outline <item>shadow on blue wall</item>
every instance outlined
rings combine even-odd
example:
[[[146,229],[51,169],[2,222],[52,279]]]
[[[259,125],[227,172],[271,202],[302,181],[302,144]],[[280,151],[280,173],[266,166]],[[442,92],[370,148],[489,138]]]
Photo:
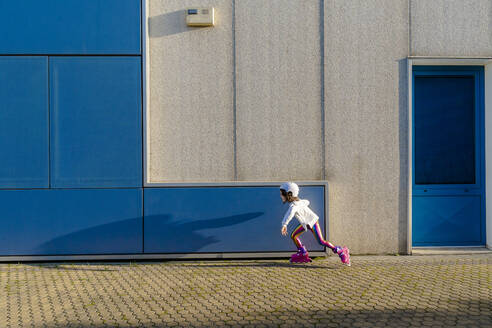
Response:
[[[129,253],[142,253],[142,231],[135,230],[135,227],[142,227],[142,217],[113,222],[85,229],[57,237],[41,244],[34,249],[34,253],[47,255],[56,254],[106,254]],[[253,212],[239,215],[193,221],[173,220],[172,215],[157,215],[145,217],[146,224],[152,224],[152,233],[154,237],[150,243],[146,243],[146,247],[156,252],[179,253],[195,252],[208,245],[221,241],[213,236],[206,237],[196,232],[200,230],[219,228],[242,223],[263,215],[263,212]]]
[[[102,254],[125,253],[142,253],[142,219],[139,217],[114,222],[97,226],[66,234],[43,243],[35,248],[35,252],[41,254]],[[140,231],[136,231],[134,227],[139,227]]]
[[[146,230],[144,234],[152,237],[145,240],[145,244],[144,248],[146,253],[154,252],[175,253],[184,253],[195,252],[208,245],[221,241],[214,236],[204,236],[196,232],[200,230],[221,228],[246,222],[258,217],[262,216],[265,212],[253,212],[243,214],[217,218],[190,221],[174,220],[172,216],[167,214],[146,216],[145,221]],[[148,226],[152,227],[149,232]],[[235,246],[230,245],[231,249]],[[222,250],[226,252],[231,250]],[[237,231],[238,234],[242,232]]]

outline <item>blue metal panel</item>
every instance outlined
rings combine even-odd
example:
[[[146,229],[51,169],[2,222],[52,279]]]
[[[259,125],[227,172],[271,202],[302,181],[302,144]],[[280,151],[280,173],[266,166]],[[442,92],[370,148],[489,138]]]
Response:
[[[51,186],[58,188],[96,187],[135,187],[142,186],[142,145],[140,67],[140,57],[50,57],[51,109]]]
[[[485,192],[484,149],[484,116],[483,67],[475,66],[414,66],[413,79],[413,201],[412,236],[414,246],[436,246],[485,245]]]
[[[46,57],[1,57],[0,63],[0,188],[45,188],[49,186],[49,162],[48,87],[48,65]]]
[[[140,40],[141,0],[32,0],[0,1],[0,54],[140,54]]]
[[[281,236],[281,221],[289,205],[282,204],[279,195],[279,189],[275,187],[228,187],[218,188],[145,188],[144,193],[144,253],[198,253],[221,252],[263,252],[292,251],[296,249],[290,237]],[[310,200],[312,209],[320,216],[320,224],[324,232],[324,186],[306,186],[301,189],[301,197]],[[310,250],[322,250],[325,249],[316,242],[311,232],[306,232],[300,238]],[[289,233],[297,226],[298,221],[294,218],[289,225]]]
[[[0,199],[2,211],[0,222],[0,255],[55,255],[141,253],[142,249],[142,189],[128,189],[106,190],[101,189],[67,190],[6,190],[0,191]]]
[[[412,225],[414,246],[442,246],[481,245],[481,231],[485,228],[480,226],[480,221],[476,222],[481,215],[481,195],[469,196],[463,196],[413,196],[413,218]]]

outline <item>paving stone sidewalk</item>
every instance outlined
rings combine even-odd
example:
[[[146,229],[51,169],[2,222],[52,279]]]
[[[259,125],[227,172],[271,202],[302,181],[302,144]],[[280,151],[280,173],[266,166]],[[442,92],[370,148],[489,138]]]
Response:
[[[271,327],[281,326],[301,327],[492,327],[492,254],[477,255],[405,256],[352,256],[352,267],[343,267],[334,256],[307,264],[291,265],[286,260],[153,262],[89,263],[44,263],[0,264],[0,327],[156,327],[177,326],[181,327],[252,326]]]

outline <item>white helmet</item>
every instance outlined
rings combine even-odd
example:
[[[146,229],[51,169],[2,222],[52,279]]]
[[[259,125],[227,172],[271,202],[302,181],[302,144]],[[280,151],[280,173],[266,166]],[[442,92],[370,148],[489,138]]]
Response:
[[[292,192],[292,196],[294,197],[298,197],[299,192],[299,188],[297,184],[293,182],[284,182],[280,187],[280,189],[282,189],[286,191],[287,192]]]

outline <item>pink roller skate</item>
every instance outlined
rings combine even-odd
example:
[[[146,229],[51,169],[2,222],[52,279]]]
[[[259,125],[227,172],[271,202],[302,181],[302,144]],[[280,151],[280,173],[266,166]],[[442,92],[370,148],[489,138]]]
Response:
[[[291,255],[291,257],[289,261],[292,263],[299,257],[300,253],[300,251],[297,252]]]
[[[299,249],[297,253],[293,254],[292,255],[290,261],[292,263],[307,263],[312,262],[312,259],[310,258],[308,253],[304,246],[300,249]]]
[[[347,247],[343,247],[338,253],[339,256],[343,264],[349,266],[351,265],[350,260],[349,250]]]

